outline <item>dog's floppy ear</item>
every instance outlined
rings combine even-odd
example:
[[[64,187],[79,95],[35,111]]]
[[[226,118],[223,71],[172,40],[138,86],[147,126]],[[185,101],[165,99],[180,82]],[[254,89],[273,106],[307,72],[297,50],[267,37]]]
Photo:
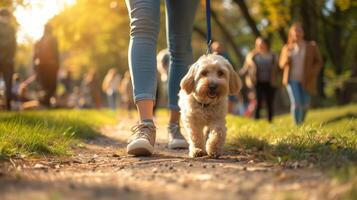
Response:
[[[233,66],[228,62],[230,61],[225,60],[225,62],[229,70],[229,94],[232,95],[238,94],[242,87],[242,83],[240,78],[238,74],[234,69]]]
[[[230,94],[232,95],[239,94],[237,93],[241,90],[242,86],[242,83],[240,78],[238,74],[238,73],[233,70],[234,71],[230,72],[230,77],[229,86]]]
[[[195,63],[196,64],[191,65],[188,72],[183,78],[180,83],[181,88],[186,91],[187,94],[189,94],[193,92],[195,87],[194,80],[195,74],[197,70],[197,64]]]

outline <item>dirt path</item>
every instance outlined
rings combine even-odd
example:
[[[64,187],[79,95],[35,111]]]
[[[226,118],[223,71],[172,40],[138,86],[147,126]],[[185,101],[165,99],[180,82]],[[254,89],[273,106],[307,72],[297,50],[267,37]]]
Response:
[[[261,161],[252,155],[242,152],[226,152],[225,156],[218,160],[205,158],[195,159],[188,158],[186,150],[176,151],[168,150],[166,145],[167,137],[165,128],[158,128],[158,141],[155,154],[151,157],[130,157],[125,154],[126,137],[130,134],[129,127],[133,125],[133,121],[122,121],[117,127],[105,127],[101,130],[104,136],[88,143],[81,147],[74,148],[74,155],[69,158],[49,158],[37,160],[13,160],[9,167],[3,167],[0,173],[0,200],[21,199],[32,200],[51,199],[168,199],[290,199],[337,199],[342,189],[334,189],[334,183],[313,167],[291,168]]]

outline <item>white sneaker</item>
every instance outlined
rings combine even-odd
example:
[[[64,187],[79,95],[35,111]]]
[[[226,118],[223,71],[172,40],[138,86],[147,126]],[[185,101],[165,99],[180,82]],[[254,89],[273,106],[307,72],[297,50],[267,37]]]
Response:
[[[168,147],[170,149],[187,149],[189,145],[181,133],[179,124],[177,123],[170,123],[168,127],[169,138]]]
[[[127,146],[127,153],[131,155],[138,156],[149,156],[153,153],[154,149],[155,142],[156,136],[156,128],[153,123],[147,123],[143,122],[131,128],[132,133],[132,137],[129,141],[128,145]]]

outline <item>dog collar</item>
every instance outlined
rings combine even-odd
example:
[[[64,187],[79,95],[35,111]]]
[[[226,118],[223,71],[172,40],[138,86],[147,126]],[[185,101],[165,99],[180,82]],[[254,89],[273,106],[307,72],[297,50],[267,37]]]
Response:
[[[205,104],[200,102],[196,100],[197,104],[199,104],[202,108],[206,108],[211,104]]]
[[[198,102],[198,103],[202,108],[206,108],[211,104],[205,104]]]

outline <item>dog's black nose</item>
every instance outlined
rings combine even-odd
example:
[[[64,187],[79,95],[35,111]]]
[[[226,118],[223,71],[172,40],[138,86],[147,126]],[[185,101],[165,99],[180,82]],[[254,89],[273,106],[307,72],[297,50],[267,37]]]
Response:
[[[213,91],[217,89],[217,84],[215,83],[209,83],[209,85],[208,86],[211,91]]]

